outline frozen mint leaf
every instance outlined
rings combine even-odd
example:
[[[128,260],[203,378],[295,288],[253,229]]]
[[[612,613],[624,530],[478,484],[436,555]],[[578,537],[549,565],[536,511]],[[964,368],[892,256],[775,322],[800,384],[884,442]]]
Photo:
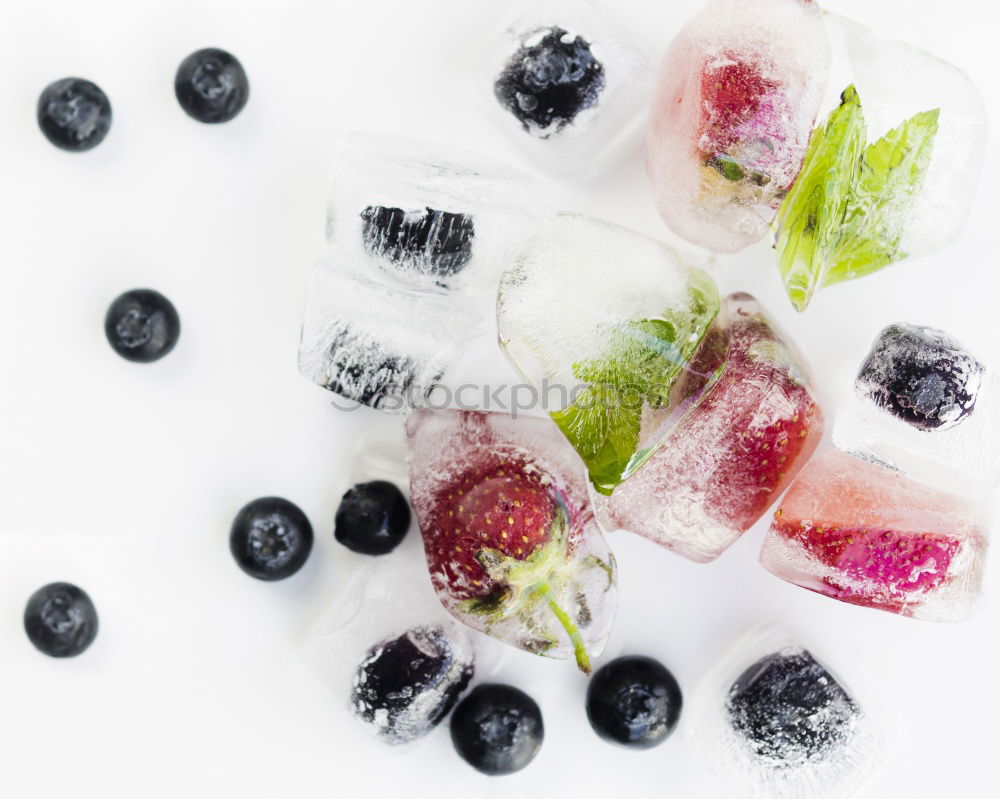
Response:
[[[899,247],[909,212],[925,178],[938,125],[938,109],[919,113],[866,147],[867,134],[859,97],[852,85],[843,92],[840,106],[831,114],[824,126],[814,131],[799,178],[783,202],[776,219],[779,266],[790,299],[798,310],[803,311],[817,288],[869,274],[906,256]]]

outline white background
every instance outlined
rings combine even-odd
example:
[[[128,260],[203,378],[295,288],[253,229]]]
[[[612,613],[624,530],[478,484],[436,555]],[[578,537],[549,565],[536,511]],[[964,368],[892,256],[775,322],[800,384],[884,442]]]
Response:
[[[529,690],[542,705],[548,734],[535,764],[515,777],[487,780],[456,758],[443,725],[419,745],[401,752],[380,745],[352,722],[304,654],[309,631],[357,560],[332,539],[332,520],[351,443],[376,415],[334,411],[327,394],[297,375],[295,356],[307,273],[323,253],[328,141],[339,129],[352,128],[406,132],[471,145],[515,161],[520,157],[470,95],[462,62],[472,21],[495,15],[504,4],[434,0],[88,1],[4,2],[0,38],[0,365],[0,498],[0,794],[11,797],[335,796],[400,795],[715,797],[723,793],[678,735],[656,750],[634,754],[599,742],[583,716],[584,679],[571,665],[513,653],[502,677]],[[1000,611],[988,572],[986,597],[973,620],[952,626],[917,622],[838,603],[783,583],[755,564],[763,529],[759,524],[714,565],[697,566],[626,533],[611,539],[621,566],[619,619],[608,653],[651,653],[672,667],[687,693],[734,637],[757,620],[776,617],[804,631],[836,669],[868,699],[887,739],[887,757],[863,796],[971,796],[996,783]],[[964,236],[948,250],[824,292],[801,317],[785,301],[767,246],[721,260],[722,288],[750,290],[764,302],[805,350],[829,408],[834,408],[878,328],[897,320],[940,325],[1000,365],[996,135],[992,136],[977,204]],[[925,47],[965,68],[979,82],[997,119],[997,11],[982,0],[830,0],[829,7]],[[256,583],[234,567],[227,548],[228,523],[243,502],[265,493],[287,496],[308,512],[318,534],[313,556],[299,575],[281,584]],[[20,614],[31,591],[57,578],[76,582],[90,592],[101,614],[101,631],[92,649],[73,661],[55,661],[36,653],[24,636]],[[173,74],[182,57],[201,46],[224,46],[243,60],[253,88],[247,109],[228,126],[204,127],[185,117],[172,95]],[[102,146],[83,156],[66,155],[46,143],[33,121],[36,96],[49,81],[68,75],[90,77],[107,91],[115,108],[112,131]],[[173,299],[182,317],[183,334],[175,353],[153,366],[132,365],[114,355],[103,338],[103,313],[118,292],[152,286]],[[558,184],[570,208],[586,210],[670,240],[652,208],[638,150],[610,175],[588,184]],[[697,5],[694,0],[615,0],[615,15],[656,54]]]

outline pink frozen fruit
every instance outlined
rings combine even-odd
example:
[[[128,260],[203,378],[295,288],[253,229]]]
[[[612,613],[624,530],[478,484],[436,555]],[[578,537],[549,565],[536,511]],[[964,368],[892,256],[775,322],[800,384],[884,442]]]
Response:
[[[833,450],[812,461],[794,483],[779,507],[761,552],[761,562],[769,571],[792,583],[852,604],[930,620],[954,621],[965,617],[978,595],[987,535],[974,506],[963,498],[932,489],[886,467]]]
[[[695,405],[641,470],[618,487],[611,497],[594,496],[598,517],[605,529],[623,529],[640,534],[694,561],[707,562],[716,558],[767,511],[814,451],[823,433],[823,416],[803,360],[776,329],[758,302],[748,294],[736,293],[725,299],[721,316],[728,331],[728,354],[722,374],[706,396]]]
[[[647,144],[647,165],[659,211],[669,226],[682,237],[716,252],[735,252],[764,237],[783,199],[799,174],[826,84],[831,52],[818,6],[809,0],[709,0],[678,34],[665,55],[653,97]]]

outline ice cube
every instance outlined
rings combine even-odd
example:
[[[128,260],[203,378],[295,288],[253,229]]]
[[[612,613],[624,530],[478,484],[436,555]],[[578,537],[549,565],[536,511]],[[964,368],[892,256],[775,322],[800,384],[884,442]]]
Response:
[[[735,252],[765,236],[783,198],[798,176],[825,88],[831,52],[818,6],[808,0],[709,0],[673,40],[662,62],[654,94],[647,143],[647,166],[659,212],[677,234],[716,252]]]
[[[307,378],[344,398],[351,404],[357,403],[388,412],[400,413],[422,406],[457,357],[463,343],[478,333],[479,319],[449,297],[414,291],[374,280],[362,271],[352,268],[352,255],[337,247],[312,270],[299,354],[299,369]]]
[[[604,649],[616,608],[615,562],[592,515],[580,462],[548,419],[491,413],[424,409],[413,414],[406,423],[412,503],[421,529],[431,579],[445,608],[467,625],[529,652],[563,659],[573,653],[581,669],[588,671],[590,659]]]
[[[466,630],[449,617],[433,594],[416,540],[404,540],[397,550],[377,558],[358,556],[352,560],[352,573],[308,638],[307,653],[323,679],[341,699],[346,710],[380,739],[391,744],[405,744],[425,735],[445,717],[468,685],[476,666],[474,646]]]
[[[558,215],[542,225],[501,278],[497,310],[499,340],[513,364],[538,391],[540,401],[586,463],[596,490],[606,494],[643,464],[663,440],[679,411],[712,381],[725,355],[724,330],[713,328],[715,335],[707,334],[719,310],[719,296],[709,275],[684,264],[675,252],[658,242],[617,226],[580,215]]]
[[[799,179],[784,201],[777,220],[776,246],[787,291],[796,307],[804,310],[814,292],[821,287],[867,275],[906,257],[939,250],[955,238],[963,226],[975,194],[986,146],[986,114],[982,98],[971,80],[957,68],[907,44],[887,38],[833,13],[824,17],[832,43],[833,61],[823,119],[816,129]]]
[[[906,324],[893,324],[880,333],[859,372],[849,404],[834,425],[834,441],[843,449],[868,455],[938,485],[972,496],[984,495],[1000,482],[1000,443],[997,432],[1000,427],[1000,387],[997,376],[950,336],[936,329]]]
[[[708,674],[694,696],[694,739],[701,754],[742,789],[740,794],[769,799],[845,799],[868,778],[880,756],[869,719],[843,682],[790,634],[766,626],[750,633]]]
[[[727,297],[722,306],[730,346],[721,377],[673,430],[641,470],[619,486],[609,498],[594,494],[595,513],[606,530],[624,529],[644,536],[694,561],[705,562],[715,559],[764,514],[810,457],[823,434],[823,417],[807,368],[800,355],[776,328],[759,303],[748,294],[737,293]]]
[[[645,56],[594,4],[580,0],[530,0],[509,10],[502,24],[485,46],[486,58],[484,75],[477,88],[488,99],[504,125],[533,159],[547,172],[582,175],[597,172],[625,149],[639,135],[648,95],[649,70]]]
[[[931,488],[888,468],[833,449],[810,461],[783,498],[759,555],[763,566],[776,575],[798,586],[853,604],[928,620],[953,621],[966,617],[979,594],[987,536],[977,507],[966,499]]]
[[[545,213],[548,191],[533,179],[501,162],[456,147],[385,135],[353,133],[334,142],[327,224],[327,236],[359,270],[373,269],[373,277],[428,291],[489,289],[508,252],[528,231],[534,213]]]

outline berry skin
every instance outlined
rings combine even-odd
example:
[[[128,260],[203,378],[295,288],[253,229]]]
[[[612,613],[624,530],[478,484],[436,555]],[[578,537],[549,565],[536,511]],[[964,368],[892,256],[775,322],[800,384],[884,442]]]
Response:
[[[593,729],[602,739],[634,749],[649,749],[661,743],[675,730],[682,708],[682,694],[676,679],[661,663],[649,657],[629,656],[616,659],[595,672],[588,686],[586,705],[588,718]]]
[[[411,516],[408,503],[398,487],[386,481],[375,481],[356,485],[344,495],[336,513],[334,535],[337,541],[358,554],[381,555],[391,552],[404,538],[410,525]]]
[[[467,266],[472,256],[472,243],[475,233],[473,217],[465,214],[448,212],[428,208],[411,211],[393,207],[369,206],[362,213],[362,239],[367,252],[423,274],[442,279],[454,276]]]
[[[313,545],[313,530],[305,514],[295,505],[287,500],[276,497],[265,497],[251,501],[240,510],[233,521],[230,534],[230,549],[235,560],[242,570],[251,576],[266,581],[272,581],[287,578],[299,570],[307,559]]]
[[[136,289],[124,293],[115,299],[108,310],[105,319],[105,334],[114,351],[127,360],[144,364],[158,360],[170,352],[177,343],[180,333],[180,321],[176,309],[167,298],[155,291],[147,289]]]
[[[373,726],[379,737],[389,743],[405,743],[426,735],[451,711],[473,676],[474,668],[472,652],[456,645],[441,627],[428,626],[413,629],[394,639],[377,644],[367,653],[356,674],[352,696],[352,705],[361,720]]]
[[[58,148],[72,152],[82,152],[92,149],[101,143],[109,131],[112,120],[112,112],[109,99],[95,83],[79,78],[65,78],[52,83],[45,88],[39,98],[37,108],[37,120],[40,128],[48,140]]]
[[[936,329],[897,323],[882,330],[857,377],[857,386],[874,404],[915,428],[924,431],[944,430],[956,425],[973,413],[985,368],[948,335]]]
[[[475,769],[486,775],[496,776],[514,773],[526,767],[533,760],[541,746],[544,736],[544,729],[541,711],[533,699],[522,691],[509,685],[495,684],[482,684],[477,686],[457,706],[452,716],[450,727],[452,741],[458,754]]]
[[[95,607],[89,596],[81,589],[69,583],[55,582],[38,589],[29,599],[24,612],[24,626],[29,639],[38,650],[53,657],[73,657],[85,651],[95,639],[98,631],[98,619]]]
[[[823,759],[847,740],[859,711],[856,704],[830,673],[805,650],[791,648],[764,657],[744,671],[731,687],[726,706],[732,727],[743,736],[754,753],[769,766],[778,767]]]
[[[249,97],[249,85],[246,73],[238,60],[228,52],[215,48],[206,48],[192,53],[180,63],[175,79],[175,94],[183,110],[192,118],[203,123],[224,123],[236,117],[244,107]]]
[[[594,57],[589,43],[579,36],[573,38],[562,28],[554,27],[535,32],[532,39],[543,33],[537,43],[523,45],[512,57],[495,83],[494,90],[499,103],[517,119],[525,130],[541,138],[547,138],[572,123],[580,112],[597,104],[606,82],[603,65]]]

